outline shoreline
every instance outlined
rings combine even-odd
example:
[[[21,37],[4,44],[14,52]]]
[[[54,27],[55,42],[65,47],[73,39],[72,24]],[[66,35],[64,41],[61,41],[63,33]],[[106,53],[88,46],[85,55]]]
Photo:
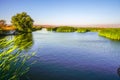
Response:
[[[40,26],[44,28],[52,27],[52,28],[56,27],[67,26],[73,27],[77,27],[80,28],[78,27],[83,28],[120,28],[120,24],[98,24],[86,25],[88,24],[84,25],[56,25],[42,24],[34,24],[34,26]]]

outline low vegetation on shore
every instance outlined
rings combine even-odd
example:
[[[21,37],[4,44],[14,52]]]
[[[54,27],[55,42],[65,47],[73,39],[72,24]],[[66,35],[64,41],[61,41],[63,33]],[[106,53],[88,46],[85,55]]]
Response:
[[[101,36],[115,40],[120,40],[120,28],[89,28],[91,27],[87,28],[88,27],[84,28],[82,28],[76,27],[78,28],[74,27],[65,26],[61,26],[59,27],[49,27],[47,28],[46,26],[47,31],[62,32],[76,32],[80,33],[91,32],[98,32],[99,36]],[[15,28],[14,28],[10,26],[9,25],[9,29],[8,27],[0,28],[0,34],[6,34],[10,32],[8,31],[15,30]],[[42,26],[33,26],[32,29],[32,31],[41,30],[42,28]]]
[[[108,28],[110,29],[105,29],[100,31],[99,34],[101,36],[102,36],[115,40],[120,40],[120,28],[115,29],[117,28]]]
[[[20,80],[20,76],[21,77],[29,71],[30,67],[31,64],[32,66],[33,61],[32,63],[28,65],[27,62],[29,59],[35,55],[35,52],[32,52],[28,53],[27,50],[29,50],[32,45],[31,34],[29,33],[30,34],[25,35],[27,34],[23,35],[25,34],[21,35],[16,35],[15,38],[14,38],[11,40],[8,39],[8,37],[3,38],[5,39],[0,39],[0,80]]]
[[[57,27],[47,27],[47,29],[46,27],[47,31],[56,31]]]
[[[80,27],[82,28],[78,27],[66,26],[52,27],[51,25],[51,27],[35,26],[33,24],[34,20],[28,15],[27,14],[26,12],[21,12],[23,13],[19,13],[13,16],[12,17],[11,19],[12,25],[9,26],[7,25],[5,20],[0,20],[0,35],[6,35],[10,34],[14,35],[12,34],[24,33],[28,33],[33,31],[40,30],[43,28],[46,28],[48,32],[49,31],[62,32],[76,32],[80,33],[91,32],[98,32],[99,35],[102,36],[112,39],[116,40],[120,40],[120,28],[101,28],[85,27]]]
[[[80,33],[91,32],[98,32],[99,36],[101,36],[115,40],[120,40],[120,28],[89,28],[91,27],[87,28],[88,27],[82,28],[80,28],[76,27],[78,28],[74,27],[65,26],[62,26],[53,28],[52,27],[46,28],[48,31],[63,32],[76,32]]]
[[[74,32],[75,30],[75,28],[74,27],[62,26],[60,28],[59,26],[56,30],[56,32]]]
[[[76,28],[76,32],[82,33],[90,31],[86,28]]]

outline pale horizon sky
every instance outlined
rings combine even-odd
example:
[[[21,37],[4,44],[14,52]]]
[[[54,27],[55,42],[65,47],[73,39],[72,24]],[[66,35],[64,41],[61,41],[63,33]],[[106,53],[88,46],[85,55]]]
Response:
[[[11,18],[11,17],[17,13],[26,12],[27,12],[27,14],[31,16],[34,21],[34,24],[38,24],[53,25],[80,25],[97,24],[120,24],[120,0],[0,0],[0,19],[3,19],[7,21],[7,24],[10,24]]]

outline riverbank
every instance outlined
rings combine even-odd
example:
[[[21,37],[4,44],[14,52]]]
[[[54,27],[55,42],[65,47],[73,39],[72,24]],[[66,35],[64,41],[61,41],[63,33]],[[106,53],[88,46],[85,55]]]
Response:
[[[52,27],[48,26],[50,27],[37,26],[33,26],[32,31],[42,30],[40,29],[45,28],[46,28],[47,31],[62,32],[62,33],[65,32],[63,33],[72,32],[84,33],[87,32],[98,32],[99,36],[101,36],[111,39],[116,40],[120,40],[120,28],[107,28],[103,27],[105,28],[101,27],[80,27],[66,26],[61,26],[57,27],[53,26],[54,27],[50,26]],[[0,30],[0,35],[14,35],[18,33],[16,31],[15,28],[10,27],[12,28],[9,27],[8,29],[7,27],[5,28]]]
[[[111,28],[105,27],[78,27],[68,26],[64,26],[54,27],[56,26],[52,27],[48,26],[50,27],[44,27],[42,28],[46,28],[48,32],[49,31],[61,32],[65,32],[63,33],[68,32],[76,32],[80,33],[91,32],[98,32],[99,36],[101,36],[111,39],[116,40],[120,40],[120,28],[112,27],[113,28],[109,27]],[[35,26],[38,28],[40,27]]]

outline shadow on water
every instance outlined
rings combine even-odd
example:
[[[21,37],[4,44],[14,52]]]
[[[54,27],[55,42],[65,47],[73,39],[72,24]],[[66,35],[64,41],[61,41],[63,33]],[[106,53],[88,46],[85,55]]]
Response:
[[[120,66],[117,70],[117,72],[120,78]]]
[[[9,36],[0,38],[0,80],[19,80],[21,76],[22,76],[29,71],[30,65],[32,64],[27,64],[27,62],[33,55],[34,57],[34,54],[36,53],[32,52],[28,54],[28,52],[27,51],[32,47],[33,43],[32,34],[30,33],[26,34],[17,35],[13,37],[14,36]]]

